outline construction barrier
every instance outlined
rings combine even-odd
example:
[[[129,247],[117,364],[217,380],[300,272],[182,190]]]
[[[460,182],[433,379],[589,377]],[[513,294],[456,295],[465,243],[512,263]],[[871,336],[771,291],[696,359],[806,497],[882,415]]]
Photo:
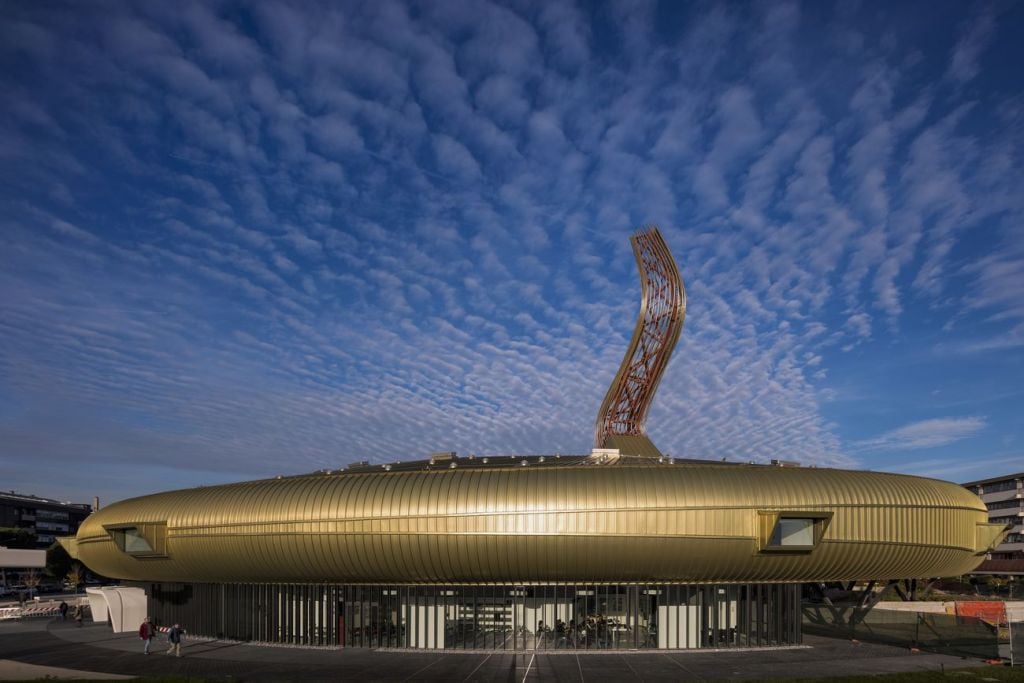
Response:
[[[23,607],[18,607],[0,608],[0,620],[40,617],[54,617],[60,614],[58,606],[49,604],[45,605],[30,605]]]
[[[1006,625],[1007,621],[1007,612],[1005,602],[999,601],[956,601],[955,608],[957,617],[977,618],[997,627]]]

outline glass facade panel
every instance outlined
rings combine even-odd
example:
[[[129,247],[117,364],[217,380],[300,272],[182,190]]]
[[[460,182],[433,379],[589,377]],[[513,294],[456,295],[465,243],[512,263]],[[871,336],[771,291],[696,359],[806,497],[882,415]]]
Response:
[[[143,584],[149,598],[149,612],[159,626],[179,622],[191,634],[236,640],[344,647],[479,650],[501,651],[683,649],[777,646],[800,643],[799,585],[791,584],[708,585],[640,584],[590,584],[519,586],[480,585],[458,586],[352,586],[304,584]]]

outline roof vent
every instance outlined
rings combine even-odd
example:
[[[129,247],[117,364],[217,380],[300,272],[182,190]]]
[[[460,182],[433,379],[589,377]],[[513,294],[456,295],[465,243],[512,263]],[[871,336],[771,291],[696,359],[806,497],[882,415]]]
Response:
[[[448,462],[457,459],[457,453],[453,451],[449,452],[439,452],[431,453],[430,458],[431,465],[441,462]]]
[[[615,448],[594,448],[586,461],[592,464],[611,464],[617,462],[621,456],[620,450]]]
[[[429,461],[429,465],[442,464],[454,461],[458,459],[455,452],[441,452],[431,454]]]

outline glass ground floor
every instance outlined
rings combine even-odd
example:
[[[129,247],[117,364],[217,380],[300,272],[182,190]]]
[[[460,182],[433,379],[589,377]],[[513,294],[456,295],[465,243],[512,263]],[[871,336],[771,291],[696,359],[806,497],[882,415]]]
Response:
[[[179,623],[191,634],[241,640],[341,647],[482,650],[627,650],[651,648],[677,649],[780,646],[800,643],[800,586],[795,584],[685,585],[663,584],[593,584],[557,585],[461,585],[457,586],[289,584],[139,584],[147,591],[149,615],[160,625]]]

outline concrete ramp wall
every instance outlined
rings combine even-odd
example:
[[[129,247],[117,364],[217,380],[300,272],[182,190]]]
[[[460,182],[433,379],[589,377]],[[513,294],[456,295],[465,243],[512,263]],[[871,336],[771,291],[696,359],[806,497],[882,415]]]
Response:
[[[102,588],[87,588],[87,592],[94,621],[100,622],[109,620],[115,633],[130,632],[137,630],[147,615],[147,605],[146,594],[141,588],[121,587],[106,587]]]

